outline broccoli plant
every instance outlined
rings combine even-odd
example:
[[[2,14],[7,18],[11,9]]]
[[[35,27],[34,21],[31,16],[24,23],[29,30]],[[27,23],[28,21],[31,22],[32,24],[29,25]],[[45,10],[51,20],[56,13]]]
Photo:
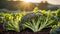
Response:
[[[25,27],[21,25],[23,24],[23,23],[31,20],[31,19],[36,17],[35,13],[27,13],[26,15],[22,16],[21,20],[19,26],[20,24],[21,29],[25,29]]]
[[[43,30],[41,29],[51,26],[54,22],[55,24],[55,18],[54,17],[50,15],[42,14],[38,13],[40,14],[36,13],[37,17],[33,19],[32,19],[29,21],[23,23],[23,27],[24,26],[31,29],[32,31],[37,32]]]
[[[58,9],[55,13],[56,15],[59,19],[60,22],[60,9]]]
[[[60,26],[58,26],[54,28],[52,30],[51,28],[50,34],[60,34]]]
[[[10,14],[5,14],[7,15],[3,14],[5,15],[4,19],[5,17],[4,22],[3,26],[5,27],[3,27],[5,31],[12,30],[19,32],[20,32],[19,23],[20,20],[22,16],[21,14],[16,14],[16,13],[12,15]]]

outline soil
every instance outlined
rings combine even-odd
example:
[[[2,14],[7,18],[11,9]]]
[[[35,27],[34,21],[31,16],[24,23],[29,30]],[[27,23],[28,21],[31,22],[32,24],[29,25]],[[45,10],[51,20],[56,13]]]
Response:
[[[11,31],[5,32],[3,31],[3,27],[1,23],[0,26],[0,34],[49,34],[49,32],[51,28],[46,28],[41,31],[35,33],[30,29],[26,28],[26,29],[20,32]]]

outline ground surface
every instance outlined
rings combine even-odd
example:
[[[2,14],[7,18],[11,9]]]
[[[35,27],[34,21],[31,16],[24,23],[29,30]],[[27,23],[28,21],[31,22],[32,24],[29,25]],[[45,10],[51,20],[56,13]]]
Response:
[[[44,30],[34,33],[32,30],[28,29],[28,28],[20,32],[11,31],[5,32],[3,30],[2,24],[0,24],[0,34],[49,34],[50,28],[42,29]]]

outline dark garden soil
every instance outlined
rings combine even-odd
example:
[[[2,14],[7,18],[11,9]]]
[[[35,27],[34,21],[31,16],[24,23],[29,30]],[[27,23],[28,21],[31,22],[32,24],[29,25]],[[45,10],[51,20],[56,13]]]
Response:
[[[51,28],[48,28],[44,29],[41,31],[35,33],[31,30],[27,28],[24,30],[20,32],[11,31],[5,32],[3,31],[3,27],[1,23],[0,25],[0,34],[49,34],[49,32]]]

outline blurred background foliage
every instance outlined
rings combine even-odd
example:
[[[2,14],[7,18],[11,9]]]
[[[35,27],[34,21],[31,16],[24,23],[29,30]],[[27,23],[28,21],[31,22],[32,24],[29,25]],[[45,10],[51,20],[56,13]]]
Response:
[[[28,3],[21,1],[12,1],[0,0],[0,9],[4,9],[15,10],[23,10],[30,11],[34,9],[35,7],[39,7],[37,8],[42,10],[46,10],[50,9],[48,10],[52,9],[50,10],[55,10],[59,8],[57,7],[51,7],[49,8],[48,6],[49,4],[46,0],[45,2],[41,1],[40,3],[34,3],[28,2]]]

